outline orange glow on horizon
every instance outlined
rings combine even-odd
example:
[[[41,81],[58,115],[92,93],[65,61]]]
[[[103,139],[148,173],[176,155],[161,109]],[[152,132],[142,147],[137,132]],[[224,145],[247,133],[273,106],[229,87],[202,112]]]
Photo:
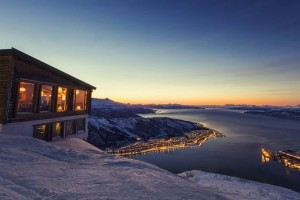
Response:
[[[177,100],[175,99],[166,99],[154,98],[150,99],[126,98],[120,98],[114,97],[116,98],[110,98],[114,101],[123,103],[136,104],[178,104],[195,106],[200,105],[224,105],[228,104],[241,105],[252,105],[261,106],[265,105],[276,106],[291,106],[300,105],[300,102],[295,100],[280,99],[266,98],[254,98],[248,99],[244,98],[226,99],[228,98],[220,99],[211,99],[207,98],[199,99],[182,99],[178,98]],[[105,98],[103,97],[94,97],[97,98]]]

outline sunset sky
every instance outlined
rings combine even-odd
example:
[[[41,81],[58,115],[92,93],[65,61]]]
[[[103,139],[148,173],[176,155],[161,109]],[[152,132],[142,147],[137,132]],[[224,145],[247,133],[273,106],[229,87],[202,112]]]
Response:
[[[300,104],[300,1],[296,0],[257,0],[197,0],[105,0],[51,0],[47,1],[29,0],[0,0],[0,49],[15,48],[43,61],[97,87],[92,96],[99,98],[109,98],[127,103],[175,103],[201,105],[206,104],[245,104],[296,105]]]

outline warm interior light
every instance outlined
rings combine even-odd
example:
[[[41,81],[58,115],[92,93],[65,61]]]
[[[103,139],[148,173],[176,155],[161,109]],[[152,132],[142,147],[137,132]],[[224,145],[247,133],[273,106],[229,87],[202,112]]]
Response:
[[[66,96],[64,95],[62,95],[62,100],[65,101],[66,100]]]
[[[81,110],[81,106],[77,106],[76,108],[77,110]]]
[[[76,95],[80,94],[79,93],[79,90],[76,90]]]
[[[58,89],[58,93],[61,93],[62,92],[62,88],[60,86]]]
[[[62,110],[63,109],[62,106],[58,106],[58,110]]]
[[[19,91],[22,92],[26,92],[26,88],[24,87],[20,87]]]

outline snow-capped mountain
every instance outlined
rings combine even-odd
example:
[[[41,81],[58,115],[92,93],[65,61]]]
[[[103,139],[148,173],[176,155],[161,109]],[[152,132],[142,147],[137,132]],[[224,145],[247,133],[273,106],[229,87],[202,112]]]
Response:
[[[139,114],[154,113],[154,110],[145,107],[141,105],[122,104],[108,99],[92,99],[92,111],[89,120],[89,134],[88,141],[92,144],[102,149],[120,147],[134,142],[141,139],[146,140],[152,138],[168,138],[176,136],[183,136],[184,134],[193,130],[205,129],[200,125],[192,122],[168,118],[144,118],[138,115]]]
[[[129,104],[127,104],[116,102],[108,98],[102,99],[97,98],[93,98],[91,104],[92,108],[97,109],[117,109],[126,108],[131,105]]]

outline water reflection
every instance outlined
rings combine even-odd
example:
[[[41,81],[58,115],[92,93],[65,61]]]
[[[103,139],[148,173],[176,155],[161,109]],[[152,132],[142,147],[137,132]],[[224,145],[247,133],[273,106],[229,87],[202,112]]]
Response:
[[[287,149],[299,149],[300,139],[300,125],[299,121],[282,119],[271,117],[261,116],[229,111],[222,109],[206,109],[196,110],[165,110],[161,114],[147,115],[143,117],[168,117],[196,122],[199,122],[207,127],[216,129],[227,137],[220,139],[209,140],[200,148],[182,148],[162,153],[150,153],[135,155],[134,158],[140,160],[152,163],[162,168],[175,173],[179,173],[191,170],[198,170],[238,177],[271,184],[289,188],[300,192],[300,171],[287,167],[280,162],[274,162],[272,158],[262,158],[261,148],[263,148],[277,151]]]

